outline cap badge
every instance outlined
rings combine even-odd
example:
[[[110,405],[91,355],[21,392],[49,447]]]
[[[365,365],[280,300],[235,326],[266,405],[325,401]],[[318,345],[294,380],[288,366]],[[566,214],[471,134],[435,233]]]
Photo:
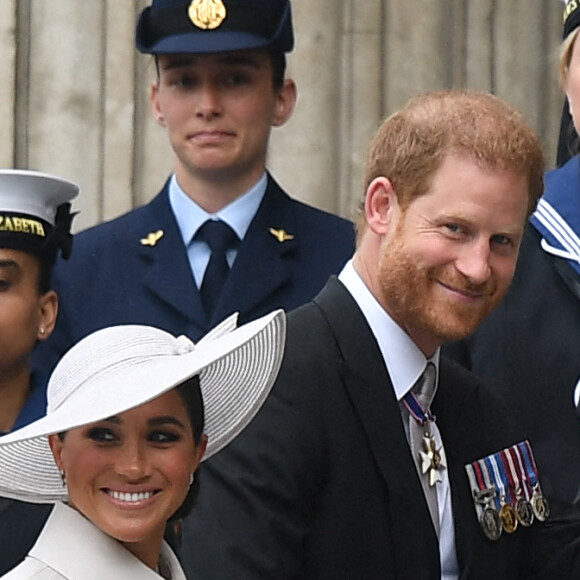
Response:
[[[193,24],[199,28],[205,30],[211,30],[220,26],[226,17],[227,12],[222,0],[192,0],[188,9],[188,15]]]
[[[163,237],[164,233],[163,230],[157,230],[156,232],[152,232],[148,234],[146,238],[142,238],[140,241],[141,245],[146,246],[155,246],[159,240]]]
[[[278,242],[282,243],[286,241],[292,240],[294,239],[294,235],[287,233],[284,229],[280,229],[270,228],[269,233],[274,236],[277,240]]]

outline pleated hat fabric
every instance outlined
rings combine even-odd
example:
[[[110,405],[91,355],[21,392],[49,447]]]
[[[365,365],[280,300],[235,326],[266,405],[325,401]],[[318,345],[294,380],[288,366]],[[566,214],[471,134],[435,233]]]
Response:
[[[282,359],[285,341],[286,316],[281,309],[252,322],[236,328],[237,315],[228,318],[196,344],[184,336],[177,337],[157,328],[139,325],[120,325],[99,330],[83,339],[67,352],[56,367],[48,383],[46,416],[23,428],[0,438],[0,496],[36,503],[47,503],[67,500],[67,491],[63,484],[48,443],[48,435],[102,420],[146,403],[195,375],[199,375],[205,414],[205,432],[209,438],[204,460],[218,452],[236,437],[250,422],[264,403],[275,381]]]

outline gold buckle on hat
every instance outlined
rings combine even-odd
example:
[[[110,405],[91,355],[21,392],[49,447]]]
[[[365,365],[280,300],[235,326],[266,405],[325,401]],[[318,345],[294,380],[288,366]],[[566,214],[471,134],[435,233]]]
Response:
[[[189,17],[193,24],[199,28],[206,30],[209,29],[214,29],[220,26],[225,18],[227,13],[225,6],[221,0],[192,0],[188,10]]]

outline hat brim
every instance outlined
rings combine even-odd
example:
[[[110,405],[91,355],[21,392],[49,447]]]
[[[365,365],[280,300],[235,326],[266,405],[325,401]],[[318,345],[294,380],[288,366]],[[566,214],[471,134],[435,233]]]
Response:
[[[240,32],[213,32],[198,32],[190,34],[183,34],[166,37],[161,39],[152,46],[146,46],[138,44],[137,48],[143,53],[158,54],[201,54],[270,48],[269,40],[251,34]]]
[[[62,178],[49,174],[30,170],[12,169],[0,169],[0,211],[7,211],[19,213],[32,217],[37,217],[55,226],[55,212],[57,207],[64,203],[72,201],[79,194],[79,187],[75,184]]]
[[[285,339],[285,313],[280,310],[228,332],[231,325],[230,320],[198,343],[192,351],[183,354],[154,357],[130,368],[122,367],[102,375],[98,373],[66,398],[66,402],[48,413],[45,417],[15,432],[0,438],[0,496],[36,503],[66,501],[68,496],[53,458],[48,442],[48,435],[99,421],[139,406],[154,399],[195,375],[199,375],[205,414],[205,432],[209,438],[204,460],[218,452],[236,437],[249,423],[257,413],[266,399],[273,385],[281,363]],[[136,341],[140,326],[133,326]],[[95,358],[104,355],[103,351],[94,354]],[[89,359],[85,364],[92,365]]]

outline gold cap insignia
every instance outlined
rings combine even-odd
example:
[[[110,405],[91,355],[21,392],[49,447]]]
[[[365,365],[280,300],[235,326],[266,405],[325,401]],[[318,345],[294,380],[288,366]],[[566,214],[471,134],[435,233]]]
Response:
[[[204,30],[210,29],[214,29],[220,26],[225,18],[227,13],[225,6],[221,0],[193,0],[189,6],[188,11],[189,18],[195,26]]]
[[[163,230],[157,230],[159,231],[149,233],[147,237],[140,240],[141,245],[146,246],[155,246],[159,240],[163,237],[164,233]]]
[[[275,237],[278,241],[278,242],[282,243],[289,240],[293,240],[294,239],[294,235],[287,233],[284,229],[280,229],[270,228],[269,233]]]

